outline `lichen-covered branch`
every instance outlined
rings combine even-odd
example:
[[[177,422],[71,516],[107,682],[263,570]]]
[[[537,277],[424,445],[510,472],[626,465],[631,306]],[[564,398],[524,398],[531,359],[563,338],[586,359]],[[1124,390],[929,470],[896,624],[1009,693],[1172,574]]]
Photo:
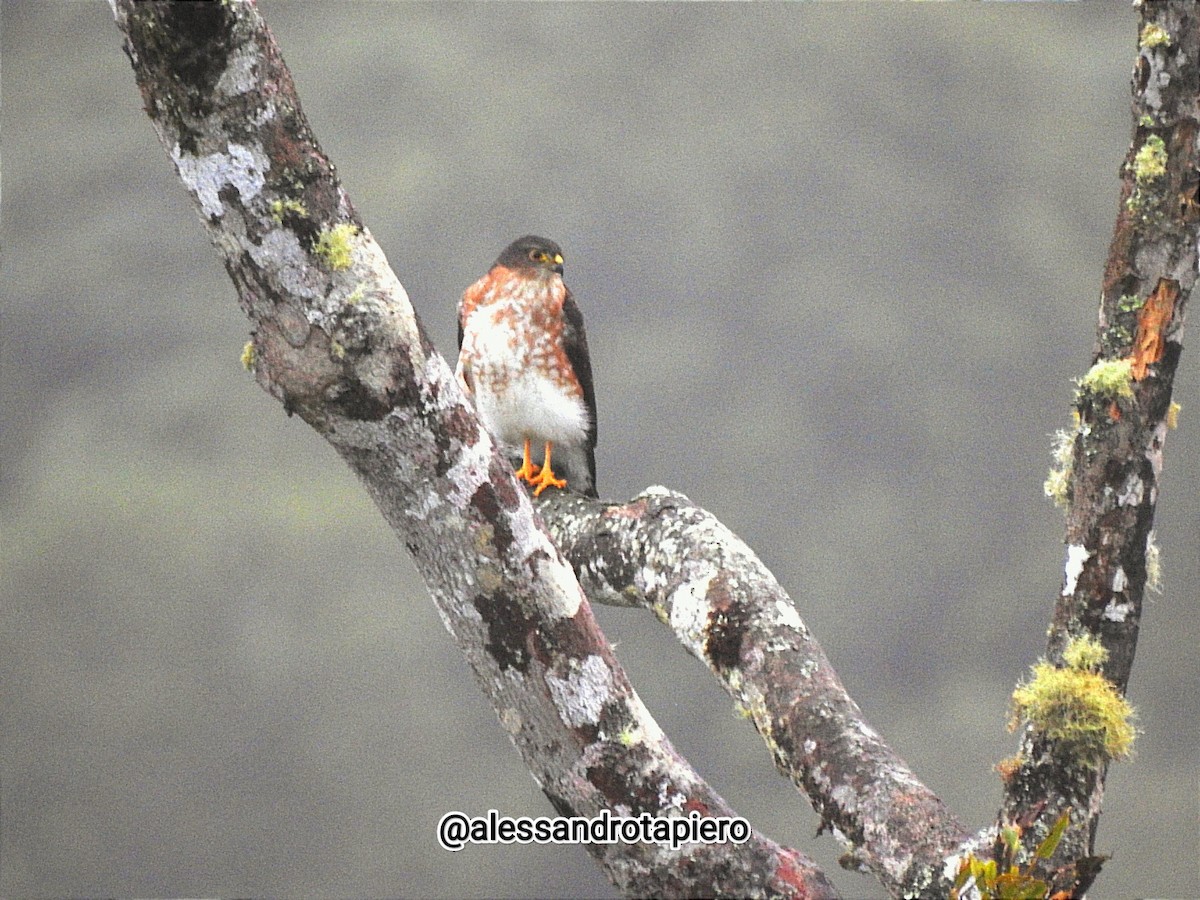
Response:
[[[969,852],[1026,864],[1053,889],[1079,895],[1099,870],[1093,843],[1107,763],[1127,752],[1132,733],[1124,700],[1152,558],[1150,535],[1187,297],[1194,286],[1199,221],[1197,15],[1190,1],[1144,2],[1134,89],[1135,130],[1103,293],[1094,365],[1079,379],[1075,427],[1062,437],[1049,489],[1067,510],[1067,565],[1045,659],[1014,697],[1014,715],[1025,724],[1019,754],[1003,766],[1006,794],[999,824],[972,837],[866,723],[781,587],[747,546],[688,499],[657,487],[622,505],[555,494],[534,505],[497,452],[444,361],[433,351],[406,296],[308,128],[280,52],[251,2],[196,4],[111,0],[149,114],[231,276],[253,331],[243,359],[265,389],[320,433],[350,465],[411,553],[445,622],[538,783],[561,814],[733,815],[732,811],[675,751],[637,697],[583,598],[653,609],[723,684],[762,734],[779,768],[805,792],[827,827],[850,846],[847,864],[872,871],[893,895],[943,896]],[[806,858],[757,835],[742,845],[594,845],[590,849],[619,888],[634,895],[834,896],[827,878]]]
[[[480,424],[445,363],[431,348],[405,294],[308,128],[279,50],[252,3],[194,4],[111,0],[145,106],[237,289],[254,337],[244,356],[262,386],[320,433],[349,464],[412,554],[443,618],[538,783],[563,814],[734,815],[673,749],[636,695],[593,618],[578,582]],[[832,887],[811,861],[756,834],[744,844],[605,844],[590,847],[619,889],[637,895],[834,896]]]
[[[762,735],[779,769],[806,793],[824,825],[850,847],[849,864],[872,871],[894,896],[945,895],[954,870],[948,864],[962,848],[966,830],[867,723],[783,588],[750,548],[709,513],[666,488],[651,488],[626,504],[610,505],[555,495],[538,502],[545,521],[593,602],[647,607],[670,626],[686,649],[708,666]]]
[[[1053,890],[1081,896],[1100,869],[1094,842],[1108,762],[1127,754],[1132,732],[1123,698],[1134,658],[1145,588],[1153,582],[1156,559],[1151,530],[1163,464],[1163,446],[1173,418],[1172,383],[1181,351],[1185,306],[1196,282],[1200,187],[1200,11],[1192,0],[1134,3],[1141,11],[1133,79],[1133,138],[1124,166],[1120,205],[1102,287],[1097,340],[1090,369],[1078,381],[1073,428],[1061,434],[1047,491],[1065,508],[1067,553],[1064,579],[1051,624],[1046,658],[1014,696],[1014,715],[1024,726],[1019,754],[1001,765],[1006,791],[998,830],[1018,828],[1027,856],[1066,811],[1070,822],[1052,857],[1042,867]]]

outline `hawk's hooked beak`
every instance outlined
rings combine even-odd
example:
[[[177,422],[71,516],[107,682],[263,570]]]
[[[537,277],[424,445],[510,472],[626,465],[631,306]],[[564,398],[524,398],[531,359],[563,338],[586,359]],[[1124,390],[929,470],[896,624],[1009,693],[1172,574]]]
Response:
[[[553,264],[551,267],[556,274],[562,275],[564,270],[563,265],[564,260],[562,255],[559,253],[555,253],[552,259]]]

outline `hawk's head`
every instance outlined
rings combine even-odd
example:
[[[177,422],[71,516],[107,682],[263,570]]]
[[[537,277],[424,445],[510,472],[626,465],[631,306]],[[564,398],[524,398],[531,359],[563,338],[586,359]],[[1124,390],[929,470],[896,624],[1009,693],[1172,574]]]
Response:
[[[542,237],[527,235],[516,240],[503,251],[496,261],[496,265],[502,266],[510,270],[530,275],[544,276],[563,273],[563,254],[558,244]]]

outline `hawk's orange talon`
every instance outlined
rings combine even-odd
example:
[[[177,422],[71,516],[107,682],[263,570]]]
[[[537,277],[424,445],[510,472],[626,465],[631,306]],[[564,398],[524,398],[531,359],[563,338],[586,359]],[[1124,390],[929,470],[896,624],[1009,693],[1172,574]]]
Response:
[[[547,441],[545,445],[544,462],[536,479],[532,479],[528,482],[535,487],[534,496],[538,497],[545,488],[551,486],[561,489],[567,487],[566,479],[557,478],[552,471],[551,462],[551,455],[552,443]]]
[[[531,457],[531,442],[527,438],[524,443],[524,456],[522,465],[513,473],[517,478],[530,484],[535,484],[535,480],[539,474],[540,467],[533,463]]]

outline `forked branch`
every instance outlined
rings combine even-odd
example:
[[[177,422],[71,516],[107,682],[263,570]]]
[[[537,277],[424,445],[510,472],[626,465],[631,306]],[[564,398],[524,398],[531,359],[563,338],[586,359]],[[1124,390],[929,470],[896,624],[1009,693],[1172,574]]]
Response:
[[[734,815],[673,748],[636,695],[583,598],[652,608],[753,719],[780,769],[805,792],[827,826],[851,846],[850,863],[873,872],[892,895],[945,895],[967,850],[985,855],[996,828],[968,838],[962,826],[866,723],[783,590],[750,549],[707,513],[671,491],[652,489],[622,505],[557,495],[532,505],[423,331],[403,291],[311,134],[280,53],[253,3],[189,4],[111,0],[150,116],[231,275],[254,335],[247,356],[261,385],[330,442],[356,473],[416,561],[438,609],[535,778],[561,815]],[[1184,306],[1196,273],[1196,28],[1190,4],[1169,1],[1142,15],[1163,30],[1144,39],[1135,88],[1140,116],[1104,293],[1098,362],[1127,362],[1128,392],[1081,388],[1068,491],[1068,574],[1051,635],[1050,659],[1061,664],[1073,638],[1097,637],[1109,654],[1104,674],[1123,690],[1132,660],[1145,573],[1145,558]],[[589,847],[619,889],[637,895],[835,896],[827,877],[808,859],[757,834],[744,844],[666,846],[616,843]],[[1040,824],[1068,807],[1073,817],[1054,861],[1072,869],[1055,883],[1085,886],[1104,766],[1072,767],[1032,724],[1009,776],[1002,822],[1023,824],[1032,843]]]

